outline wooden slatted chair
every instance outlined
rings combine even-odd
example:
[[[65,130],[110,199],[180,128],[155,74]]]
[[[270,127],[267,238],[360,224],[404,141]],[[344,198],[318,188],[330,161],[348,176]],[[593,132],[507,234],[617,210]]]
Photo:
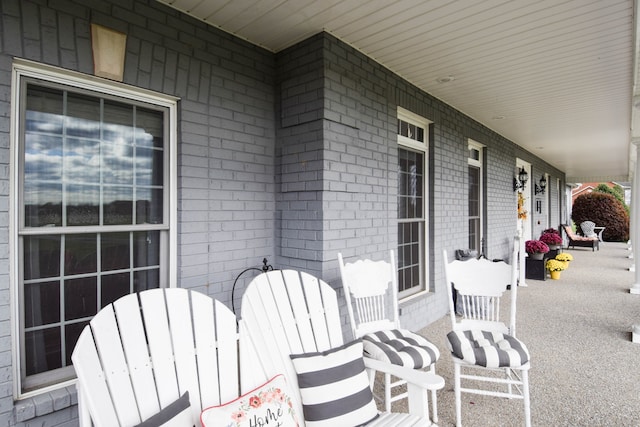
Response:
[[[449,301],[452,330],[447,336],[454,364],[454,386],[457,426],[461,426],[461,393],[468,393],[522,399],[524,404],[525,425],[530,427],[530,406],[528,372],[530,368],[529,353],[525,345],[516,338],[517,258],[517,245],[514,244],[511,266],[503,262],[493,262],[486,259],[456,260],[448,263],[447,252],[443,251],[446,285],[449,295]],[[511,299],[508,319],[500,309],[500,300],[509,285]],[[453,287],[457,292],[462,305],[462,318],[457,318],[453,301]],[[503,371],[505,376],[486,375],[487,371]],[[488,383],[506,386],[504,390],[488,387]],[[461,380],[466,380],[464,388]]]
[[[102,309],[83,330],[73,351],[72,360],[77,376],[80,426],[89,426],[134,426],[153,417],[171,418],[177,403],[180,414],[173,420],[179,425],[189,426],[200,425],[200,413],[203,408],[227,402],[240,395],[238,336],[235,316],[227,307],[203,294],[182,289],[154,289],[135,294],[127,295]]]
[[[243,338],[241,344],[248,352],[260,355],[260,364],[251,376],[266,375],[263,379],[283,372],[288,381],[296,383],[298,413],[304,413],[306,426],[325,425],[357,425],[368,420],[372,413],[372,406],[376,418],[369,426],[409,426],[430,425],[428,399],[428,391],[444,387],[444,380],[437,375],[362,357],[362,344],[359,340],[344,344],[336,293],[329,285],[312,275],[292,270],[277,270],[258,275],[248,286],[242,300],[240,327]],[[389,413],[377,414],[367,375],[365,369],[379,370],[407,380],[409,392],[409,413]],[[338,378],[331,375],[335,370],[330,368],[337,368],[341,373]],[[241,355],[245,353],[241,346]]]
[[[345,263],[342,254],[338,254],[340,273],[349,315],[353,339],[363,338],[365,356],[416,369],[426,368],[435,374],[435,364],[440,355],[438,348],[425,338],[401,327],[399,318],[397,273],[393,250],[389,251],[390,261],[363,259]],[[384,377],[384,401],[386,411],[391,411],[391,402],[406,398],[407,393],[397,392],[405,385],[405,381],[392,381],[391,375],[387,374]],[[437,422],[437,397],[435,389],[432,393],[432,415],[434,422]]]

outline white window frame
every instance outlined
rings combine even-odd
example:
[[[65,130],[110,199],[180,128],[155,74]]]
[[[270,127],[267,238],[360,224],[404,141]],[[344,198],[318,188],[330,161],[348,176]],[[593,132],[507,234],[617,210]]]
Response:
[[[398,107],[397,115],[397,119],[420,127],[424,129],[424,142],[417,141],[399,134],[397,136],[398,147],[415,151],[422,153],[424,157],[423,186],[423,219],[424,229],[422,238],[423,242],[421,264],[421,269],[422,275],[419,289],[412,288],[411,290],[399,291],[399,299],[405,301],[424,294],[430,291],[429,286],[429,249],[428,240],[429,236],[428,227],[428,216],[429,208],[428,201],[429,183],[428,179],[429,153],[429,125],[433,122],[427,119],[401,107]],[[400,224],[400,217],[398,221]]]
[[[475,150],[479,152],[479,159],[473,159],[468,155],[468,165],[476,167],[479,169],[480,178],[479,187],[479,220],[480,224],[479,231],[480,235],[478,253],[479,255],[482,250],[482,241],[484,237],[484,213],[485,209],[484,194],[485,189],[484,182],[484,150],[485,146],[469,138],[468,143],[468,151]]]
[[[63,85],[104,95],[117,97],[132,101],[156,105],[168,109],[168,140],[165,146],[168,161],[165,165],[165,171],[169,176],[166,182],[168,187],[168,199],[165,203],[168,227],[168,265],[166,265],[167,283],[169,287],[175,287],[177,282],[177,114],[178,98],[131,86],[101,78],[21,59],[14,59],[12,70],[10,149],[10,163],[9,258],[11,283],[10,287],[12,308],[11,315],[14,399],[26,398],[74,384],[75,378],[26,392],[22,392],[21,361],[20,349],[22,340],[20,324],[21,309],[19,297],[19,267],[20,248],[18,247],[19,217],[21,210],[19,193],[21,180],[19,167],[20,163],[19,134],[21,115],[21,82],[23,78],[32,78]]]

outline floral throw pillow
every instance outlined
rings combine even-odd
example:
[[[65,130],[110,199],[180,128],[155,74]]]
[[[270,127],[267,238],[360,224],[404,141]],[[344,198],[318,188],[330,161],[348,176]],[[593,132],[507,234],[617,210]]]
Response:
[[[294,410],[290,392],[285,379],[282,375],[277,375],[266,383],[228,403],[221,405],[209,407],[203,410],[200,419],[203,427],[234,427],[265,426],[298,427],[297,417]]]

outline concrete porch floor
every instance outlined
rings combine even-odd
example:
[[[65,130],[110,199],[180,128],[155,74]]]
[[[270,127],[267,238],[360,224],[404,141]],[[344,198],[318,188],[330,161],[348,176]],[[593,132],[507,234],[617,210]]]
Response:
[[[518,292],[517,336],[527,344],[531,355],[530,385],[532,426],[640,426],[640,343],[631,343],[631,331],[634,324],[640,324],[640,295],[631,295],[629,290],[634,281],[634,274],[628,270],[632,264],[626,244],[607,242],[596,252],[582,248],[567,250],[575,258],[559,280],[526,280],[528,287],[519,287]],[[462,421],[464,426],[524,426],[524,413],[522,401],[463,394]],[[445,387],[438,392],[438,426],[455,426],[455,409],[453,387],[453,367],[446,343],[446,334],[451,330],[450,319],[448,315],[419,332],[440,347],[442,354],[437,364],[437,373],[445,378]],[[503,298],[503,305],[508,304],[508,298]]]

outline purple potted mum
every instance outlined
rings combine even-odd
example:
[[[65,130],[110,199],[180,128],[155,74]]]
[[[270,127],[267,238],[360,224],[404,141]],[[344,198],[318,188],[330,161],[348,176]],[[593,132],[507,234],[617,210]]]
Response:
[[[562,238],[559,234],[548,232],[550,233],[544,233],[544,231],[542,235],[541,235],[539,240],[549,246],[554,245],[552,246],[557,246],[562,244]]]
[[[542,231],[542,234],[556,234],[556,235],[560,236],[560,232],[556,229],[552,228],[549,228]]]
[[[549,252],[549,248],[547,244],[539,240],[527,240],[525,243],[525,250],[529,255],[533,259],[543,259],[545,253]]]

